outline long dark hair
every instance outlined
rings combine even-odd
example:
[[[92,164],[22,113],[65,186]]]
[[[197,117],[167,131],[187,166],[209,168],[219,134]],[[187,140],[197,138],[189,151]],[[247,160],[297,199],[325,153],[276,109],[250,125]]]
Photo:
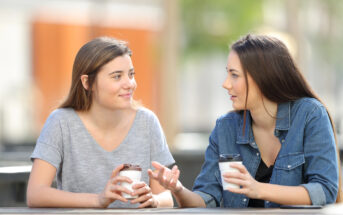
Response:
[[[244,124],[243,128],[245,128],[246,114],[246,108],[249,88],[247,78],[247,72],[252,77],[261,91],[262,94],[269,100],[276,103],[281,103],[293,101],[305,97],[315,98],[325,105],[314,92],[309,85],[301,73],[283,42],[276,38],[263,35],[252,35],[248,34],[237,41],[230,47],[239,57],[243,70],[247,88],[244,115]],[[335,127],[331,116],[327,108],[326,108],[331,124],[335,138],[337,157],[338,155],[339,177],[339,190],[336,202],[342,202],[341,177],[341,173],[340,160],[338,148],[338,142],[336,136]]]
[[[106,64],[115,58],[127,54],[131,57],[131,51],[127,45],[126,41],[123,41],[108,37],[99,37],[94,39],[82,46],[78,52],[74,61],[72,73],[72,81],[69,93],[67,98],[60,106],[60,108],[72,108],[76,110],[85,111],[89,110],[91,106],[92,102],[92,90],[85,90],[81,82],[81,75],[88,75],[88,83],[89,89],[92,89],[95,79],[100,69]]]

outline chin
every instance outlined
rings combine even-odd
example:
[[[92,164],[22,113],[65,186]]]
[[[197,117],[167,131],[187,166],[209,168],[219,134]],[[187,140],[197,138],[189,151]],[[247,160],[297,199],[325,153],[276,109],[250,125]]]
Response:
[[[118,107],[118,109],[129,109],[133,107],[132,103],[127,103],[129,104],[124,104]]]
[[[126,103],[128,104],[110,104],[106,106],[108,109],[115,110],[123,110],[127,109],[132,108],[133,105],[130,103]]]
[[[117,106],[116,109],[124,110],[132,108],[131,104],[130,106]]]
[[[232,105],[232,108],[236,111],[240,111],[244,110],[244,107],[235,105]]]

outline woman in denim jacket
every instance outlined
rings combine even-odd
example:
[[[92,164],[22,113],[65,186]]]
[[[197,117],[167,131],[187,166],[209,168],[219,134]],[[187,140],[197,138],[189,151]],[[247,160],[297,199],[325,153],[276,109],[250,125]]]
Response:
[[[205,155],[205,162],[200,173],[195,182],[193,192],[183,187],[178,179],[180,172],[175,165],[171,170],[154,161],[153,166],[159,170],[158,174],[150,172],[149,174],[156,179],[166,188],[171,190],[180,207],[230,207],[234,208],[257,207],[278,207],[282,205],[322,205],[339,202],[341,198],[340,173],[340,163],[333,122],[325,106],[319,99],[307,83],[297,67],[284,44],[276,38],[259,35],[247,35],[233,44],[228,57],[227,72],[227,77],[223,84],[231,99],[235,111],[226,114],[218,119],[209,139],[209,143]],[[240,172],[223,174],[225,181],[239,185],[241,188],[230,188],[223,190],[218,162],[220,154],[240,154],[244,164],[230,164]]]

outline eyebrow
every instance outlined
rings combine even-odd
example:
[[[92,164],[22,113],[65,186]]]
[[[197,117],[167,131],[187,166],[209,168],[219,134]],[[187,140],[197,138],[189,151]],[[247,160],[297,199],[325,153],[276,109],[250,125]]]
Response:
[[[110,71],[109,75],[118,74],[119,73],[123,73],[123,71],[122,70],[119,70],[111,72]],[[129,69],[129,73],[130,72],[134,71],[134,68],[130,68],[132,69]]]
[[[240,72],[238,70],[234,69],[230,68],[232,69],[229,69],[226,67],[227,72]]]

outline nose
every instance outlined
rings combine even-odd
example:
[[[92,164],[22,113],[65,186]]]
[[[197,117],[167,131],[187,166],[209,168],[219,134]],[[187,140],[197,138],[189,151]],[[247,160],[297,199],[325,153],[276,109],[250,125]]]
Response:
[[[232,89],[232,85],[230,80],[229,77],[229,75],[225,80],[222,85],[223,88],[228,90]]]
[[[134,88],[135,84],[135,79],[133,78],[130,79],[127,75],[126,77],[123,81],[123,88],[125,89],[129,89]]]

